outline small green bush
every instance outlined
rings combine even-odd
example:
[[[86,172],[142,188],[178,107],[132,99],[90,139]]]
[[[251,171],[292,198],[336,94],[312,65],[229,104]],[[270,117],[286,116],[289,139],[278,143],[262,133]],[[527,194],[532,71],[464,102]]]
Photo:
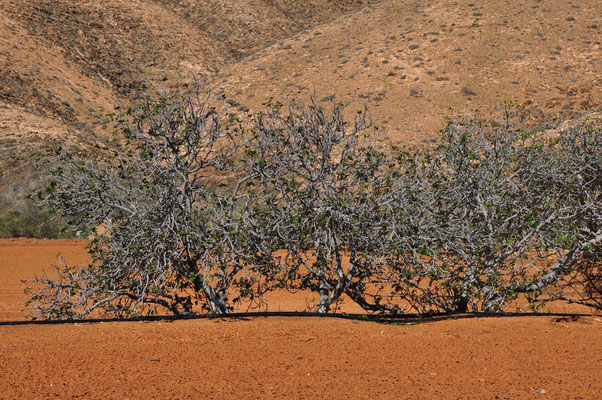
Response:
[[[46,210],[38,206],[31,200],[27,200],[23,203],[12,207],[0,215],[0,238],[15,238],[19,237],[32,238],[45,238],[49,239],[64,238],[70,238],[75,236],[73,232],[65,229],[66,225],[64,221],[57,216],[51,214]]]

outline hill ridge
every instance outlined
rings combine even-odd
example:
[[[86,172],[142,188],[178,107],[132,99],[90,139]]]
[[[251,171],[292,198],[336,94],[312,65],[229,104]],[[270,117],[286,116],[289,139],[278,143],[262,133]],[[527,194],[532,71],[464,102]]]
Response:
[[[598,16],[602,14],[602,5],[580,1],[581,5],[557,1],[525,3],[516,1],[478,4],[448,0],[434,1],[411,1],[388,0],[346,15],[275,44],[223,71],[214,84],[244,107],[256,109],[269,98],[284,99],[297,96],[305,97],[315,89],[318,98],[335,95],[359,109],[364,102],[382,118],[392,140],[418,147],[435,138],[447,115],[472,109],[490,111],[505,100],[518,101],[533,112],[532,116],[552,115],[562,112],[566,115],[598,109],[602,97],[600,32]]]

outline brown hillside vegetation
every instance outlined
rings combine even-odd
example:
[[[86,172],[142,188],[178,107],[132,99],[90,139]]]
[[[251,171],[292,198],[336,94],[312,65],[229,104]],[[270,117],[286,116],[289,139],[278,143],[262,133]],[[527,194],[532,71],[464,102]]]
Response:
[[[7,186],[12,176],[19,172],[14,166],[24,154],[27,158],[28,148],[41,146],[37,131],[26,127],[29,121],[48,119],[44,124],[56,126],[64,125],[63,129],[47,130],[64,143],[70,143],[74,129],[81,132],[83,143],[96,140],[94,134],[106,135],[112,130],[108,115],[118,106],[129,106],[129,95],[145,84],[155,89],[174,89],[192,80],[194,76],[208,75],[246,54],[315,24],[322,22],[360,6],[360,2],[347,0],[331,0],[326,6],[316,7],[323,2],[228,1],[190,2],[122,0],[99,1],[63,0],[44,0],[38,1],[8,0],[0,3],[0,99],[8,108],[22,110],[18,121],[8,120],[14,113],[3,113],[2,138],[17,136],[21,145],[15,157],[0,155],[0,170],[5,171],[0,178],[0,187]]]
[[[309,0],[301,1],[279,0],[198,1],[192,0],[154,0],[192,24],[196,29],[209,35],[215,42],[223,45],[231,58],[236,60],[253,53],[269,44],[285,38],[295,33],[335,18],[357,8],[363,4],[374,3],[378,1],[336,0]]]
[[[84,147],[100,146],[101,139],[91,135],[80,132],[62,121],[38,115],[20,106],[0,101],[0,193],[6,192],[9,188],[16,189],[24,184],[27,177],[33,169],[33,164],[37,159],[44,158],[52,148],[56,148],[62,145],[69,145],[72,149],[76,149],[80,146]],[[0,209],[2,205],[0,201]]]
[[[120,97],[143,85],[150,85],[160,90],[165,80],[169,89],[191,80],[193,75],[207,74],[236,59],[238,55],[259,49],[277,40],[357,6],[358,2],[345,0],[332,1],[325,7],[318,7],[314,4],[265,1],[228,1],[192,2],[117,0],[106,1],[46,0],[33,2],[21,0],[9,0],[0,5],[0,30],[3,34],[0,50],[0,98],[32,109],[36,112],[68,121],[90,122],[99,120],[116,105],[125,101]]]
[[[31,116],[53,120],[45,124],[65,127],[54,131],[61,143],[70,142],[74,131],[80,131],[80,144],[112,131],[109,114],[117,105],[128,106],[133,89],[145,84],[157,89],[174,89],[200,75],[211,76],[215,90],[223,89],[233,103],[255,110],[270,97],[280,100],[313,92],[320,98],[335,94],[356,108],[366,103],[386,128],[390,139],[412,145],[430,142],[442,126],[444,116],[467,109],[489,110],[504,100],[516,100],[533,111],[533,116],[598,110],[601,105],[601,3],[582,1],[477,2],[444,0],[422,2],[393,0],[360,2],[351,0],[303,1],[246,0],[234,2],[225,0],[206,2],[113,0],[101,2],[72,0],[43,1],[7,0],[0,3],[0,102],[19,111],[25,121],[7,121],[12,113],[4,113],[3,135],[20,138],[16,157],[0,155],[1,187],[6,187],[20,164],[19,159],[40,142],[35,129],[21,129]]]
[[[7,33],[1,51],[0,71],[3,78],[0,96],[7,101],[31,108],[36,113],[73,122],[98,122],[117,105],[125,102],[124,95],[143,84],[158,86],[162,80],[189,80],[191,73],[202,73],[223,63],[226,53],[210,37],[154,2],[126,1],[68,1],[4,1],[0,10],[3,22],[2,31]]]
[[[401,1],[393,0],[367,7],[280,42],[226,69],[216,85],[244,106],[255,109],[270,97],[280,100],[315,92],[318,99],[334,94],[344,101],[351,101],[354,110],[365,103],[385,125],[392,140],[415,146],[430,141],[443,125],[444,116],[470,109],[490,110],[505,100],[516,101],[534,111],[532,115],[582,112],[599,108],[602,95],[601,75],[602,3],[586,1],[515,1],[479,2],[448,0],[418,1]]]

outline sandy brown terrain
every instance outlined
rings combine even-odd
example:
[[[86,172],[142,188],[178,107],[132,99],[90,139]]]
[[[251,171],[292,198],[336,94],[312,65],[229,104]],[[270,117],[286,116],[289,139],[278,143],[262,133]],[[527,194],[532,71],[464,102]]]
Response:
[[[151,91],[174,90],[196,78],[208,79],[222,67],[236,62],[248,54],[300,31],[360,7],[360,3],[353,0],[331,0],[324,6],[321,1],[300,2],[261,0],[195,2],[152,0],[111,0],[102,2],[87,0],[5,0],[0,3],[0,146],[0,200],[3,193],[15,181],[22,181],[32,169],[30,159],[40,151],[46,152],[53,147],[46,139],[58,140],[64,145],[75,145],[89,152],[94,151],[94,144],[105,141],[115,129],[108,114],[116,112],[115,107],[127,108],[140,88],[147,85]]]
[[[593,315],[576,319],[552,316],[451,319],[435,322],[391,324],[330,318],[272,317],[192,320],[169,322],[136,322],[46,325],[0,326],[0,398],[204,398],[227,399],[237,398],[468,399],[538,399],[596,399],[602,391],[602,317]],[[86,262],[85,241],[0,240],[0,321],[24,319],[23,303],[26,299],[21,279],[31,279],[54,263],[59,252],[70,263]],[[269,299],[283,310],[301,310],[305,308],[305,296],[292,296],[279,293]],[[576,311],[569,306],[559,306],[556,311]],[[357,311],[347,305],[344,311]]]
[[[552,0],[543,2],[506,0],[484,2],[447,0],[411,1],[382,1],[282,41],[222,71],[223,76],[215,84],[244,106],[254,110],[271,97],[277,100],[314,93],[319,100],[331,95],[351,104],[352,112],[367,104],[381,124],[387,129],[386,136],[393,141],[411,146],[421,146],[438,137],[438,132],[444,125],[444,117],[468,110],[478,109],[488,112],[505,101],[516,101],[530,111],[533,118],[552,117],[560,113],[569,116],[576,112],[593,111],[602,106],[602,53],[601,2]]]

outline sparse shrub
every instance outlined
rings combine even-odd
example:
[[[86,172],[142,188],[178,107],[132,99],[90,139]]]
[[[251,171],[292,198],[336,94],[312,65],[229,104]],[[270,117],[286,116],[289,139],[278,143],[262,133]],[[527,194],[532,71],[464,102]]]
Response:
[[[74,231],[69,230],[65,221],[60,217],[46,208],[41,206],[33,194],[42,184],[43,178],[36,172],[25,175],[22,181],[17,181],[5,188],[0,195],[0,238],[15,238],[19,237],[52,239],[74,237]]]
[[[262,287],[259,271],[268,277],[272,250],[262,247],[270,242],[256,240],[255,231],[262,225],[253,218],[251,207],[257,205],[245,190],[257,175],[238,156],[246,141],[240,126],[225,109],[197,91],[192,90],[185,96],[164,96],[156,100],[145,99],[120,120],[127,143],[108,164],[101,164],[64,154],[54,175],[57,180],[49,185],[44,202],[61,212],[77,228],[98,227],[89,248],[92,260],[88,265],[70,266],[63,263],[58,270],[59,279],[40,278],[31,282],[29,306],[35,318],[81,318],[92,315],[125,316],[148,314],[167,310],[178,315],[190,314],[203,308],[215,314],[226,314],[245,299],[256,304],[261,298]]]
[[[574,269],[581,272],[598,270],[585,267],[590,254],[599,254],[602,237],[600,211],[600,127],[585,126],[569,131],[561,130],[556,137],[549,137],[526,129],[506,111],[502,120],[494,124],[483,123],[477,117],[452,120],[444,131],[440,145],[435,151],[413,158],[409,165],[405,160],[396,206],[397,233],[388,250],[389,268],[382,271],[381,286],[393,282],[394,292],[420,313],[483,311],[502,311],[521,295],[525,295],[533,305],[544,289],[554,285]]]
[[[19,237],[32,238],[44,238],[48,239],[67,238],[74,237],[74,233],[66,229],[66,223],[59,217],[50,213],[45,209],[37,205],[35,201],[26,199],[15,205],[0,215],[0,238],[15,238]]]
[[[266,207],[263,219],[273,240],[287,254],[283,257],[285,286],[291,289],[309,289],[320,294],[314,310],[323,313],[335,308],[344,293],[367,310],[379,310],[364,297],[366,283],[380,266],[379,242],[381,237],[387,234],[388,223],[385,210],[392,195],[393,177],[389,172],[392,161],[378,145],[370,131],[373,127],[365,113],[360,113],[354,122],[345,121],[344,106],[331,101],[327,107],[313,102],[308,106],[291,103],[283,114],[278,104],[267,114],[262,114],[257,117],[254,129],[258,139],[259,150],[265,157],[268,164],[279,166],[266,175],[265,200]]]

